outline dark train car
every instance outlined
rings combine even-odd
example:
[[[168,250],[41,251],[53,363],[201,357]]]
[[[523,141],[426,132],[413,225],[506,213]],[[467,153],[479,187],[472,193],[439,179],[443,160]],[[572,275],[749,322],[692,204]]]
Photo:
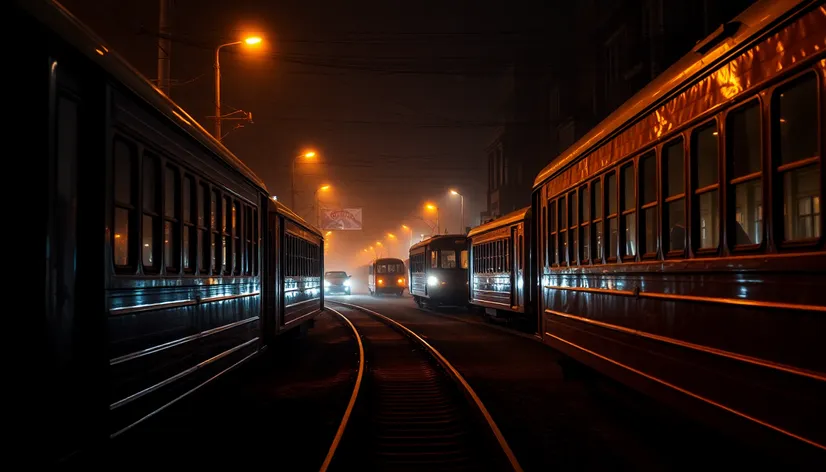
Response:
[[[409,273],[411,294],[418,305],[443,305],[466,306],[468,302],[468,260],[467,239],[465,235],[437,235],[413,245],[410,249],[410,264]]]
[[[44,184],[45,190],[35,193],[30,208],[43,232],[24,242],[31,254],[43,254],[43,272],[35,280],[36,289],[45,295],[42,311],[31,331],[35,345],[31,401],[35,403],[20,439],[37,446],[37,460],[52,462],[86,451],[96,450],[196,389],[261,352],[276,335],[307,323],[324,302],[316,291],[323,266],[320,235],[287,210],[271,201],[264,183],[182,109],[156,89],[59,4],[44,0],[19,0],[5,7],[7,21],[38,39],[9,53],[18,77],[17,92],[30,101],[19,117],[28,127],[27,158],[18,161],[25,175]],[[284,306],[283,296],[293,275],[298,277],[298,296]]]
[[[381,258],[374,261],[368,268],[368,290],[371,295],[394,294],[398,296],[402,296],[407,285],[407,275],[405,265],[401,259],[393,258]]]
[[[533,207],[539,240],[537,258],[542,290],[538,303],[543,341],[573,358],[633,386],[691,411],[694,415],[773,444],[821,452],[826,451],[826,342],[826,268],[822,206],[824,182],[823,162],[826,107],[826,12],[821,1],[759,1],[712,35],[558,157],[535,179]]]
[[[324,271],[323,258],[324,249],[322,232],[309,224],[291,210],[279,202],[269,200],[269,222],[270,236],[269,247],[276,247],[267,263],[267,271],[271,274],[273,282],[265,281],[267,287],[281,287],[274,294],[278,301],[273,308],[277,315],[275,328],[268,333],[277,335],[296,326],[302,325],[305,330],[309,325],[305,323],[323,310],[324,293],[323,288],[323,275]]]
[[[474,228],[468,234],[468,239],[470,254],[470,275],[469,298],[471,305],[482,308],[489,315],[495,317],[510,317],[515,315],[520,317],[535,319],[534,303],[536,272],[533,266],[532,245],[534,238],[532,232],[532,212],[530,207],[526,207]]]

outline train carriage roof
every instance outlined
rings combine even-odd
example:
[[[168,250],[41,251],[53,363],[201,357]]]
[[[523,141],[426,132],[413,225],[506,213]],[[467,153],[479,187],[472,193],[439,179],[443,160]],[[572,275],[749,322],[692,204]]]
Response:
[[[279,201],[270,199],[271,204],[273,205],[277,213],[282,215],[304,227],[323,239],[323,234],[321,230],[314,225],[309,223],[285,205]]]
[[[471,229],[467,236],[469,238],[489,231],[495,229],[525,220],[532,207],[529,206],[524,208],[514,211],[496,219]]]
[[[818,0],[759,0],[727,24],[721,26],[713,33],[695,45],[693,49],[656,78],[554,159],[536,176],[533,189],[535,190],[554,175],[576,161],[580,156],[584,156],[603,145],[643,116],[651,112],[716,67],[723,61],[728,60],[760,37],[760,33],[773,24],[794,11],[816,4]]]
[[[413,250],[423,248],[431,244],[436,243],[447,240],[467,239],[466,235],[460,234],[447,234],[443,235],[436,235],[422,241],[411,246],[409,250],[412,252]]]
[[[268,193],[264,182],[236,156],[202,127],[192,116],[163,93],[123,58],[106,46],[103,40],[58,2],[51,0],[16,0],[16,5],[82,52],[87,58],[99,66],[106,72],[177,126],[183,131],[248,179],[262,190]]]

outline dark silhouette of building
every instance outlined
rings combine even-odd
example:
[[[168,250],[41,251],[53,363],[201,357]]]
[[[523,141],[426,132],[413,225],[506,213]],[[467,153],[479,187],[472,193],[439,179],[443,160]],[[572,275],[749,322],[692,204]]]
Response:
[[[559,154],[668,67],[691,50],[694,45],[740,13],[757,0],[580,0],[575,2],[559,2],[548,20],[545,44],[533,45],[514,59],[514,65],[507,71],[500,114],[503,123],[489,143],[487,150],[488,182],[487,211],[482,213],[482,223],[530,204],[531,187],[536,174]]]

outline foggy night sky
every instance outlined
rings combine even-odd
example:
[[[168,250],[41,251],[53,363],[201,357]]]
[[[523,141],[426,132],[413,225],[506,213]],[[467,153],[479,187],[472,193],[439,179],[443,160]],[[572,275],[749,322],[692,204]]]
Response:
[[[477,225],[479,212],[484,209],[487,173],[485,147],[493,140],[499,116],[495,111],[504,95],[501,78],[513,50],[528,42],[543,20],[538,8],[514,7],[513,3],[361,1],[346,2],[241,0],[229,1],[172,0],[172,97],[211,133],[213,124],[205,117],[214,114],[213,47],[254,33],[263,36],[265,47],[257,49],[235,46],[221,49],[222,113],[238,108],[252,113],[255,123],[230,133],[223,142],[264,180],[270,192],[289,206],[290,160],[310,147],[319,153],[322,162],[296,166],[296,211],[315,224],[311,206],[315,188],[328,182],[334,188],[321,198],[327,207],[363,207],[364,231],[334,233],[326,268],[352,270],[351,253],[367,261],[362,249],[391,231],[404,241],[392,255],[406,259],[406,236],[399,224],[413,226],[415,242],[430,229],[411,215],[421,216],[425,200],[439,204],[441,230],[459,231],[460,201],[446,193],[452,186],[465,195],[465,224]],[[157,77],[158,1],[64,0],[63,4],[151,80]],[[233,128],[232,122],[224,122],[224,134]]]

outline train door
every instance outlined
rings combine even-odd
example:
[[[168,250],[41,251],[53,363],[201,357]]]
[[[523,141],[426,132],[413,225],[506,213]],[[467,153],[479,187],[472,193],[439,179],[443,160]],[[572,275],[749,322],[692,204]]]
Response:
[[[374,265],[372,262],[368,267],[368,290],[371,295],[373,294],[375,289],[374,269]]]

